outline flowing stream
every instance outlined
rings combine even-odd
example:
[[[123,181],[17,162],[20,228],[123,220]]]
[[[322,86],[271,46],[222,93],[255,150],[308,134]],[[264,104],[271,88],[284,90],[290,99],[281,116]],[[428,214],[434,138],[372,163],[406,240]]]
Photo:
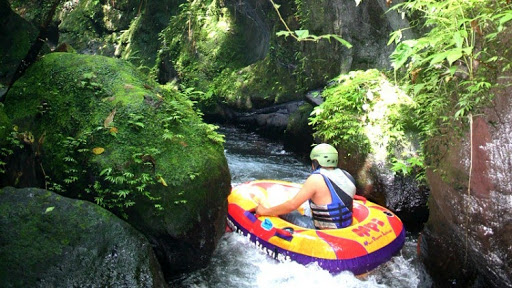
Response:
[[[263,288],[272,287],[379,287],[430,287],[432,283],[423,266],[417,256],[417,235],[407,235],[406,243],[400,253],[394,257],[390,261],[364,276],[355,276],[349,272],[332,275],[315,265],[303,266],[293,262],[287,262],[283,263],[275,261],[258,249],[247,238],[235,233],[226,233],[221,239],[209,266],[199,271],[185,275],[169,284],[173,287],[216,287],[220,288],[231,287],[243,288],[248,287],[259,287]],[[297,155],[284,150],[282,145],[241,129],[232,127],[220,127],[219,132],[225,135],[225,152],[231,173],[233,186],[249,181],[259,179],[276,179],[302,183],[309,175],[311,169],[307,163],[303,163]]]

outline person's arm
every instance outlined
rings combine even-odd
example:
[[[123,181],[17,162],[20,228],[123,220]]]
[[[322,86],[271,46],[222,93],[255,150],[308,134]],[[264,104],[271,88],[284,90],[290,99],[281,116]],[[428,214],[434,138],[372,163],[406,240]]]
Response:
[[[291,199],[279,205],[272,207],[266,207],[260,204],[256,208],[255,213],[259,215],[276,216],[286,214],[291,212],[297,209],[301,204],[310,199],[314,194],[316,190],[317,181],[319,180],[318,177],[323,181],[322,175],[311,175],[306,181],[303,185],[300,191]]]

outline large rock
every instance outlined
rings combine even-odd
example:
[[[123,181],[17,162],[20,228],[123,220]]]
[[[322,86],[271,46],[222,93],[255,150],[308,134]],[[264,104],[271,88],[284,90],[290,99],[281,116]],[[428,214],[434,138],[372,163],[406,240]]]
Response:
[[[0,190],[0,256],[0,282],[3,287],[167,287],[160,267],[150,244],[142,234],[128,224],[97,205],[84,201],[67,198],[45,190],[32,188],[20,189],[7,187]]]
[[[432,277],[443,286],[466,287],[512,287],[512,172],[511,156],[512,152],[512,102],[510,98],[511,88],[495,92],[495,97],[489,107],[473,118],[471,129],[465,133],[462,139],[451,137],[452,144],[438,154],[445,156],[440,159],[440,166],[434,171],[429,171],[428,178],[431,189],[431,196],[428,203],[430,214],[425,230],[422,234],[421,253]],[[439,143],[439,139],[433,139],[431,144]]]
[[[319,35],[330,34],[338,35],[353,45],[350,50],[333,40],[329,41],[321,41],[310,45],[304,44],[302,50],[304,56],[310,59],[301,69],[305,69],[318,81],[329,80],[338,74],[354,70],[375,68],[380,69],[387,69],[391,68],[389,56],[394,50],[394,45],[388,45],[389,36],[392,31],[404,29],[404,39],[413,36],[408,28],[410,24],[396,11],[388,11],[390,1],[383,0],[369,1],[346,1],[338,1],[332,0],[319,2],[314,0],[302,1],[296,13],[300,18],[302,29],[308,29],[311,34]],[[394,3],[403,1],[391,1]]]
[[[21,62],[23,60],[37,36],[38,32],[36,28],[17,14],[12,11],[8,1],[6,0],[0,0],[0,83],[0,99],[10,83],[12,78]]]
[[[225,228],[226,197],[230,190],[230,176],[220,137],[210,125],[204,124],[193,108],[191,102],[178,92],[156,85],[125,61],[99,56],[92,56],[67,53],[51,53],[29,68],[24,76],[16,82],[6,97],[5,111],[14,124],[13,141],[19,143],[7,164],[7,173],[0,178],[3,185],[46,187],[63,195],[91,200],[105,207],[128,220],[135,228],[144,233],[154,247],[165,274],[169,277],[176,273],[193,270],[205,266]]]

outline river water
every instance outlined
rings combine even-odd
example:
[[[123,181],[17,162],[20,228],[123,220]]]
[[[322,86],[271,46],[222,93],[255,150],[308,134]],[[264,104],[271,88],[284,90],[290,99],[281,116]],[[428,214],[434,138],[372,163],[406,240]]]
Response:
[[[431,287],[432,283],[417,255],[417,235],[408,234],[405,245],[399,254],[386,263],[364,276],[355,276],[349,272],[332,275],[315,265],[305,266],[292,262],[279,263],[266,255],[244,237],[235,233],[226,233],[221,239],[209,266],[203,269],[185,276],[171,283],[171,287],[195,287],[199,288],[214,287],[222,288],[229,287],[244,288],[255,287],[268,288],[277,287],[281,288],[320,287]],[[256,134],[234,127],[221,127],[218,132],[225,135],[225,152],[231,173],[233,186],[249,181],[259,179],[276,179],[302,183],[310,174],[310,166],[302,161],[297,155],[284,150],[280,143],[260,137]]]

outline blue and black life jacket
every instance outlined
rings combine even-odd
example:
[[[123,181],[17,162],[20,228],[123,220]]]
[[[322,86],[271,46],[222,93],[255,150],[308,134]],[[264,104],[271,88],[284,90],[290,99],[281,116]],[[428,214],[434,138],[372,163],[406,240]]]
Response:
[[[328,187],[331,194],[332,201],[330,204],[322,205],[317,205],[310,200],[310,206],[314,223],[317,229],[337,229],[346,227],[351,225],[352,221],[352,213],[353,197],[356,191],[355,180],[349,173],[343,170],[339,169],[330,170],[319,168],[312,173],[322,175]]]

